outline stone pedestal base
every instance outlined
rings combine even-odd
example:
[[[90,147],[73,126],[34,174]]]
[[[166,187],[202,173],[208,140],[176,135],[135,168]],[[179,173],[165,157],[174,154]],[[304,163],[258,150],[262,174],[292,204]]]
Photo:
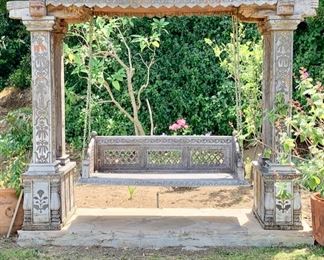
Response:
[[[303,229],[301,221],[301,199],[299,186],[297,180],[300,176],[299,172],[292,166],[288,165],[282,165],[271,163],[267,161],[263,162],[262,160],[258,162],[253,162],[254,196],[254,200],[253,211],[255,215],[264,229],[293,230]]]
[[[54,172],[33,172],[31,167],[28,172],[23,175],[24,193],[24,219],[23,230],[60,230],[64,224],[73,213],[75,208],[74,199],[74,182],[75,162],[68,162],[65,166],[61,166]]]

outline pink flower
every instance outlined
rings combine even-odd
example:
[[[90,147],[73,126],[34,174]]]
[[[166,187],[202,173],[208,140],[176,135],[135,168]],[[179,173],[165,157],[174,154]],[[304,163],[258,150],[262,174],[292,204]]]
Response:
[[[178,119],[176,123],[180,126],[183,127],[186,125],[186,120],[184,119]]]
[[[186,124],[182,127],[186,129],[190,127]]]
[[[179,130],[181,127],[181,126],[176,123],[175,123],[169,126],[169,128],[170,130],[175,131]]]
[[[309,73],[307,71],[303,66],[299,71],[301,80],[305,80],[309,77]]]

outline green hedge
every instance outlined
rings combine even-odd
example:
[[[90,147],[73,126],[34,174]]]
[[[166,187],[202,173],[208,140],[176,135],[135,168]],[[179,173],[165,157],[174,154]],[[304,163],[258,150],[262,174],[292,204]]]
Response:
[[[185,118],[191,127],[193,134],[203,134],[210,133],[223,135],[232,133],[230,123],[235,123],[235,96],[233,83],[228,74],[220,67],[212,49],[203,40],[207,37],[213,39],[219,44],[230,42],[230,35],[232,31],[231,17],[171,17],[166,20],[170,23],[167,27],[168,34],[163,35],[157,54],[157,59],[151,74],[151,85],[146,91],[142,99],[148,98],[152,106],[154,121],[156,126],[155,134],[169,133],[168,126],[178,118]],[[70,76],[67,81],[68,97],[68,106],[75,112],[67,114],[67,137],[79,144],[81,140],[74,137],[81,136],[84,112],[86,81]],[[96,101],[93,105],[92,128],[102,135],[133,134],[133,127],[116,108],[109,104],[98,105]],[[134,19],[134,27],[128,34],[146,34],[150,28],[151,18]],[[136,68],[135,85],[139,86],[145,74],[140,61],[136,59],[135,64]],[[247,24],[246,29],[247,38],[259,39],[259,35],[254,26]],[[149,120],[145,105],[139,116],[145,124],[147,133],[149,128]],[[107,93],[94,89],[93,92],[97,100],[107,98]],[[122,97],[123,103],[127,105],[127,99]],[[67,71],[72,70],[68,66]]]
[[[0,90],[7,86],[14,86],[20,88],[26,88],[30,86],[30,75],[31,71],[30,62],[30,54],[29,33],[25,29],[21,22],[17,20],[9,19],[8,14],[6,10],[6,4],[7,0],[0,0]]]

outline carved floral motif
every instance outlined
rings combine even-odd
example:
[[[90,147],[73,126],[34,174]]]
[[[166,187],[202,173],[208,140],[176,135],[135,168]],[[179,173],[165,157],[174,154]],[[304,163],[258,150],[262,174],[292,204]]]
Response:
[[[275,33],[275,79],[276,93],[281,92],[285,93],[286,100],[288,99],[290,94],[291,82],[291,76],[292,67],[291,69],[292,61],[292,31],[281,31]]]
[[[292,73],[292,61],[293,31],[280,31],[275,33],[275,67],[275,80],[274,78],[275,86],[275,91],[276,95],[283,93],[285,102],[288,103],[291,97]],[[275,147],[275,151],[277,151],[277,155],[281,154],[283,149],[280,140],[282,132],[290,132],[283,121],[281,121],[276,123],[275,136],[274,134],[275,142],[274,140]]]
[[[277,200],[276,202],[276,206],[277,210],[278,210],[283,214],[288,211],[291,207],[291,201],[289,200]]]
[[[50,64],[49,53],[50,35],[46,32],[31,32],[31,41],[33,60],[32,58],[33,76],[33,85],[34,105],[35,109],[34,116],[34,141],[35,145],[34,154],[34,162],[41,163],[50,163],[50,121],[50,88]]]
[[[44,196],[45,192],[42,190],[38,190],[36,194],[37,195],[33,197],[33,209],[37,211],[41,214],[46,210],[48,209],[49,205],[49,200],[48,196]]]

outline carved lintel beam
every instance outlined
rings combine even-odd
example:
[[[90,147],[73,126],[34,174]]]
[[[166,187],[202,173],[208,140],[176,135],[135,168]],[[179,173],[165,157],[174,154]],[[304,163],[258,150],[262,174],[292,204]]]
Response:
[[[89,20],[93,14],[92,10],[90,8],[84,7],[81,8],[73,6],[67,7],[61,7],[63,6],[55,7],[51,5],[47,7],[48,13],[49,14],[54,16],[60,19],[65,20],[65,22],[70,24],[73,23],[80,23],[85,22]]]
[[[305,17],[315,16],[316,14],[316,9],[318,8],[319,4],[319,0],[295,0],[294,11],[294,15],[299,15],[304,18]]]
[[[246,22],[255,21],[253,22],[258,22],[263,19],[264,19],[269,16],[277,14],[276,13],[276,7],[274,6],[262,7],[253,7],[253,8],[250,6],[240,6],[238,9],[238,15],[237,15],[241,21]]]
[[[56,23],[54,25],[54,33],[61,34],[66,34],[68,30],[68,24],[65,20],[61,19],[57,19]]]

